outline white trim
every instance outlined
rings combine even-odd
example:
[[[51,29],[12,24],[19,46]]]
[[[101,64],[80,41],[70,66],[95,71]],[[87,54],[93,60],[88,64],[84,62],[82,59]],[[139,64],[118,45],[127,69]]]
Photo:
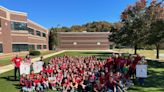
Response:
[[[0,16],[0,18],[5,20],[10,21],[10,20],[4,17]]]
[[[110,32],[57,32],[60,34],[110,34]]]
[[[28,42],[12,42],[12,44],[28,44]]]
[[[18,30],[20,31],[15,30],[11,30],[11,33],[23,33],[28,34],[28,31],[26,30]]]
[[[27,16],[27,13],[18,11],[10,10],[2,6],[0,6],[0,9],[2,9],[14,14],[23,15]]]
[[[11,34],[11,36],[28,36],[28,34]]]
[[[27,21],[25,21],[15,20],[11,19],[13,20],[10,20],[10,22],[20,22],[27,23]]]
[[[47,40],[47,38],[43,37],[41,37],[33,35],[31,37],[31,34],[28,38],[40,40]]]
[[[42,28],[48,32],[48,29],[39,24],[38,24],[35,22],[29,19],[27,19],[27,22],[30,22]]]

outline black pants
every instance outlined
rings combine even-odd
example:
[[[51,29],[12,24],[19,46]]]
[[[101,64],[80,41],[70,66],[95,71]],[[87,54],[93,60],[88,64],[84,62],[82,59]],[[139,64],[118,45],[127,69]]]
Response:
[[[14,79],[17,80],[17,70],[18,72],[18,78],[20,78],[20,68],[19,67],[15,67],[14,72]]]

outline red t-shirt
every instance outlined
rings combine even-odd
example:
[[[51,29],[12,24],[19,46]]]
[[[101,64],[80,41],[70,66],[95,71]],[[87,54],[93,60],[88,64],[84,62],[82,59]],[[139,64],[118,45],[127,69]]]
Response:
[[[102,77],[99,78],[100,84],[104,84],[106,80],[105,81],[105,77],[106,76]]]
[[[34,79],[35,75],[36,74],[32,73],[29,75],[31,79]]]
[[[40,80],[36,79],[35,81],[34,79],[34,83],[37,85],[39,82],[40,84]]]
[[[16,58],[16,57],[12,59],[12,62],[15,63],[15,67],[19,68],[22,61],[22,58],[18,58],[20,57]]]

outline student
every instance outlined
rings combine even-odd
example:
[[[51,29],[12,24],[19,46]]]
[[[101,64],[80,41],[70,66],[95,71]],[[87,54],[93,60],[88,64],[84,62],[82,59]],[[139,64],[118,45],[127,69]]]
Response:
[[[41,84],[41,80],[39,74],[35,77],[37,78],[34,80],[34,84],[36,91],[40,91],[38,92],[42,91],[41,92],[43,91],[43,86]]]
[[[32,85],[32,80],[31,80],[29,75],[27,75],[25,82],[25,86],[22,88],[23,92],[30,92],[34,90],[34,87]]]
[[[28,53],[24,59],[24,62],[30,64],[31,64],[31,58],[29,54]]]
[[[14,79],[17,80],[17,72],[18,70],[18,75],[20,78],[20,67],[22,60],[22,58],[18,56],[18,55],[17,53],[16,57],[15,57],[11,60],[13,64],[14,63],[15,68],[14,69]]]
[[[24,87],[25,85],[26,76],[27,75],[23,74],[22,75],[20,78],[20,82],[19,82],[21,87]]]
[[[107,82],[106,81],[107,92],[116,92],[116,81],[114,81],[113,77],[110,76]]]
[[[147,65],[147,61],[146,61],[144,56],[142,57],[141,58],[141,59],[139,63],[137,64],[142,65]],[[145,77],[140,77],[138,78],[140,85],[144,85],[144,81]],[[146,71],[146,70],[145,69],[145,71]]]

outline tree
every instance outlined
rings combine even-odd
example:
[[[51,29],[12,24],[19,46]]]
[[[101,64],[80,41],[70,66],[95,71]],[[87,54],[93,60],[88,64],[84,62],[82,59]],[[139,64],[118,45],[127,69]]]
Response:
[[[147,40],[145,42],[147,43],[145,44],[152,45],[154,44],[156,47],[156,58],[159,59],[159,55],[160,43],[163,43],[164,39],[164,6],[162,5],[163,3],[163,1],[158,2],[155,0],[153,0],[148,8],[147,7],[145,14],[146,12],[145,20],[146,18],[147,24]]]
[[[125,45],[129,45],[129,44],[133,46],[134,48],[134,54],[137,54],[137,49],[140,44],[142,44],[143,40],[145,39],[144,36],[144,26],[145,20],[144,22],[144,17],[143,17],[145,13],[144,14],[146,6],[146,1],[144,0],[139,0],[141,1],[137,1],[135,5],[131,6],[133,5],[127,7],[122,13],[121,18],[121,20],[123,24],[123,26],[121,30],[122,31],[121,34],[120,39],[123,39],[121,43],[124,43]]]
[[[49,31],[49,48],[50,50],[54,50],[54,48],[56,48],[58,46],[59,42],[58,38],[58,34],[57,31],[58,33],[58,28],[51,28]]]

